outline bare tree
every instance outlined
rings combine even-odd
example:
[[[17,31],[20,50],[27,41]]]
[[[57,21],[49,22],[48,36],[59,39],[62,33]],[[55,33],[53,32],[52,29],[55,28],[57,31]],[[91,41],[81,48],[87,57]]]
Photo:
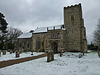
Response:
[[[94,38],[95,44],[96,42],[99,46],[100,44],[100,20],[99,18],[96,30],[94,32]]]
[[[18,35],[19,37],[22,33],[22,31],[16,28],[10,27],[8,27],[7,30],[8,32],[6,34],[6,43],[8,43],[7,46],[8,44],[8,48],[12,48],[10,47],[14,48],[14,43],[16,42]]]
[[[16,38],[22,34],[22,31],[21,30],[16,28],[8,27],[7,31],[8,29],[8,31],[7,35],[6,33],[7,39],[14,41],[12,40],[16,40]]]

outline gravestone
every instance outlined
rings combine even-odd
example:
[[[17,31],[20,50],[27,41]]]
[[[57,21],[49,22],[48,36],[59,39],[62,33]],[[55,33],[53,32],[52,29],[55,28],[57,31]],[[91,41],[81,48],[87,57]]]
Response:
[[[1,56],[1,49],[0,51],[0,58]]]
[[[50,62],[51,60],[50,52],[48,52],[47,55],[47,62]]]
[[[52,50],[51,55],[51,60],[54,60],[54,52]]]
[[[83,57],[82,56],[82,54],[79,54],[79,58]]]
[[[60,58],[62,56],[64,52],[64,48],[61,48],[60,54]]]
[[[84,55],[84,51],[82,54]]]
[[[30,55],[33,55],[34,50],[31,50],[32,54]]]
[[[16,58],[20,57],[20,55],[19,51],[16,51]]]
[[[63,51],[60,51],[60,58],[63,54]]]
[[[47,52],[47,62],[53,61],[54,59],[54,52],[50,50]]]
[[[100,50],[97,50],[99,58],[100,58]]]
[[[5,50],[2,51],[4,56],[5,54],[6,56],[6,51]]]
[[[14,51],[10,50],[10,54],[14,53],[12,52]]]

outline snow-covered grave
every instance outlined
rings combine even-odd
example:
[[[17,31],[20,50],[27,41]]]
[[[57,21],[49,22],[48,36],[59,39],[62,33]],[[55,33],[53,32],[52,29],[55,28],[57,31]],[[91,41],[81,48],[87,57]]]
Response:
[[[98,56],[97,52],[91,52],[86,54],[81,58],[79,58],[79,54],[81,53],[77,53],[65,52],[61,58],[59,55],[60,54],[55,54],[55,60],[51,62],[47,63],[46,61],[47,57],[40,58],[35,60],[30,61],[18,64],[17,64],[3,68],[0,69],[0,75],[100,75],[100,58]]]
[[[41,52],[33,52],[33,56],[32,54],[31,56],[32,52],[25,52],[20,54],[20,57],[16,58],[15,59],[16,55],[15,53],[10,54],[10,52],[7,52],[6,55],[2,55],[1,53],[0,61],[2,61],[13,60],[18,59],[28,57],[35,56],[45,53],[43,52],[39,53]]]

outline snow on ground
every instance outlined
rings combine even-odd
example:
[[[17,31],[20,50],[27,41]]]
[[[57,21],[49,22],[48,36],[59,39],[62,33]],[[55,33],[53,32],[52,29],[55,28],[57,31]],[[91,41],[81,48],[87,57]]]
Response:
[[[0,75],[100,75],[100,58],[98,58],[98,54],[96,52],[92,52],[85,54],[86,55],[81,58],[78,58],[78,57],[80,53],[76,53],[66,52],[66,54],[65,52],[61,58],[59,55],[60,54],[55,54],[55,60],[51,62],[47,63],[47,61],[46,63],[47,57],[45,57],[38,59],[22,63],[10,66],[3,68],[0,69]]]
[[[15,58],[16,54],[15,56],[15,53],[9,54],[11,53],[7,52],[6,55],[1,55],[0,60],[0,61],[13,60],[23,58],[27,57],[36,56],[44,53],[45,52],[38,53],[40,52],[34,52],[32,56],[31,54],[33,53],[31,52],[29,52],[21,53],[19,58]]]

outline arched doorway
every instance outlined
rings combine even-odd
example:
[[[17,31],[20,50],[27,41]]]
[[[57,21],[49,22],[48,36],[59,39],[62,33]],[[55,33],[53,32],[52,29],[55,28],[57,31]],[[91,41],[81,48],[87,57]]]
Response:
[[[52,50],[55,52],[53,53],[57,53],[58,47],[56,42],[53,42],[52,45]]]

